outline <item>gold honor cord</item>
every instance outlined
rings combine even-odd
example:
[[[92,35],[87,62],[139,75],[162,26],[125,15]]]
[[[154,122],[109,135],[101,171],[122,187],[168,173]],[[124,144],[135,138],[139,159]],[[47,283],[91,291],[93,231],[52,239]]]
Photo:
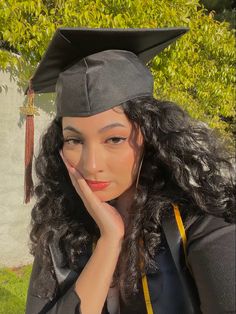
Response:
[[[175,204],[173,204],[173,208],[176,221],[179,232],[180,233],[183,244],[185,259],[187,261],[186,247],[187,241],[185,230],[183,223],[178,206]],[[151,302],[150,295],[149,291],[147,278],[145,274],[143,274],[142,279],[142,284],[143,288],[144,296],[147,312],[147,314],[154,314]],[[141,262],[141,269],[142,267],[143,266]]]
[[[182,241],[186,264],[187,264],[187,248],[186,250],[187,244],[187,239],[184,226],[183,223],[178,206],[175,204],[173,204],[173,207],[176,221]]]
[[[140,260],[140,266],[142,273],[142,285],[143,289],[144,297],[147,313],[148,314],[154,314],[151,301],[150,295],[149,291],[147,278],[144,272],[143,271],[143,262],[144,261]],[[140,245],[144,246],[143,245],[143,241],[144,240],[140,239]]]
[[[183,247],[186,261],[187,254],[186,256],[186,248],[187,240],[185,230],[183,223],[178,206],[175,204],[173,204],[173,208],[176,221],[179,232],[180,233],[183,244]],[[142,272],[142,284],[145,302],[147,313],[148,314],[154,314],[150,296],[150,294],[148,286],[148,281],[146,276],[144,272]],[[140,265],[141,269],[143,269],[143,263],[141,260]],[[94,251],[96,245],[94,242],[92,250]],[[143,242],[144,241],[140,240],[140,244],[143,245]]]
[[[147,314],[152,314],[154,313],[153,310],[151,302],[150,295],[149,291],[147,278],[145,274],[143,274],[142,279],[142,284],[143,288],[144,296],[147,312]]]

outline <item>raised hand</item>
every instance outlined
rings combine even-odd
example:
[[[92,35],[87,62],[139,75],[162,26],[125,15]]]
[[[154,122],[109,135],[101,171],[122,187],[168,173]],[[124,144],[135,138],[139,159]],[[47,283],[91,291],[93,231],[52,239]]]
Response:
[[[60,151],[61,157],[67,169],[72,183],[75,189],[82,200],[87,210],[94,220],[100,229],[101,237],[109,238],[109,240],[115,239],[113,240],[121,239],[124,237],[125,229],[124,221],[116,208],[112,206],[107,203],[100,200],[90,188],[85,180],[78,170],[74,167],[67,161],[63,155],[62,151]]]

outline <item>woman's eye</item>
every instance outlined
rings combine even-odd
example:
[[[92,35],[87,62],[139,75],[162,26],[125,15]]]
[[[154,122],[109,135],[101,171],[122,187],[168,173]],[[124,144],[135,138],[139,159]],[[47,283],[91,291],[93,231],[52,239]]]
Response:
[[[69,138],[68,139],[64,139],[64,143],[67,143],[65,144],[71,145],[82,144],[82,140],[81,139]]]
[[[127,139],[123,137],[113,137],[111,138],[110,138],[106,141],[113,144],[119,144],[125,141]]]

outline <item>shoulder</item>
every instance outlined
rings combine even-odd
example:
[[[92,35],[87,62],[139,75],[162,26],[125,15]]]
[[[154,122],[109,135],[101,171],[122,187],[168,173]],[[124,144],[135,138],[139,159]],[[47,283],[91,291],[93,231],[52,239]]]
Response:
[[[235,224],[231,223],[225,222],[223,218],[219,218],[211,215],[205,215],[199,217],[190,225],[186,231],[187,239],[187,253],[189,262],[192,266],[196,268],[203,267],[211,269],[215,268],[215,270],[221,271],[225,267],[226,263],[232,271],[235,266],[235,247],[236,241]],[[225,275],[227,273],[225,269],[224,271]]]
[[[219,218],[211,215],[206,215],[198,217],[186,230],[187,236],[187,261],[190,268],[199,292],[201,303],[201,307],[204,313],[223,313],[230,312],[234,313],[234,297],[235,259],[235,224],[225,222],[223,218]]]
[[[235,241],[235,224],[226,222],[223,218],[213,216],[213,215],[207,214],[195,217],[189,220],[186,225],[186,229],[188,248],[190,248],[200,244],[205,245],[215,242],[220,243],[223,241],[229,240],[230,242]]]

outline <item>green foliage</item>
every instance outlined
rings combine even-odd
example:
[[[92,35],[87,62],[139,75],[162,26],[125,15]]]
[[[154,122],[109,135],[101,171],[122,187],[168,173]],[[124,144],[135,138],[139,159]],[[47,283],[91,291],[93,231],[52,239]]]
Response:
[[[155,90],[157,98],[168,99],[175,101],[188,110],[193,117],[204,121],[217,128],[226,135],[232,135],[232,122],[234,115],[234,85],[235,79],[234,64],[235,60],[234,47],[235,41],[234,32],[229,29],[229,24],[225,22],[221,23],[215,20],[212,13],[208,14],[206,10],[199,4],[199,0],[65,0],[5,0],[0,3],[0,38],[7,42],[20,53],[20,58],[0,49],[0,67],[5,68],[9,65],[20,73],[21,82],[25,82],[32,74],[37,63],[41,58],[56,28],[61,26],[100,27],[119,27],[123,28],[130,27],[163,27],[186,26],[190,27],[190,32],[176,43],[156,57],[150,65],[155,79]],[[223,121],[221,117],[230,122]]]
[[[226,9],[231,9],[233,5],[234,0],[201,0],[201,1],[208,10],[213,10],[217,12],[221,12]]]
[[[235,28],[236,24],[235,25],[236,15],[236,4],[235,0],[200,0],[200,1],[210,13],[210,11],[215,11],[215,19],[221,21],[225,21],[225,20],[230,23],[231,28]]]
[[[223,10],[222,12],[218,13],[216,13],[215,18],[220,21],[226,21],[230,23],[231,28],[232,28],[236,29],[236,8],[228,10]]]
[[[0,314],[21,314],[25,313],[25,309],[26,297],[29,281],[32,266],[28,265],[23,267],[14,269],[0,269]]]

